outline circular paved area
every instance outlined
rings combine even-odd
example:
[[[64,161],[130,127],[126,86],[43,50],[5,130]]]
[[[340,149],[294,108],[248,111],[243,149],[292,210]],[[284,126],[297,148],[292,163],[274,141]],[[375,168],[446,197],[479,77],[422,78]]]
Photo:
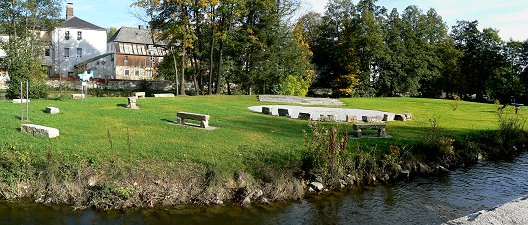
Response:
[[[319,120],[321,115],[335,115],[338,122],[346,122],[346,115],[353,115],[357,116],[357,120],[360,121],[362,120],[362,116],[380,116],[382,119],[385,114],[389,113],[387,112],[372,110],[357,109],[341,108],[336,108],[314,107],[297,106],[281,105],[262,105],[258,106],[247,107],[252,111],[262,113],[262,107],[267,107],[272,108],[272,115],[278,116],[278,108],[288,109],[291,118],[298,118],[299,113],[310,113],[311,120]]]

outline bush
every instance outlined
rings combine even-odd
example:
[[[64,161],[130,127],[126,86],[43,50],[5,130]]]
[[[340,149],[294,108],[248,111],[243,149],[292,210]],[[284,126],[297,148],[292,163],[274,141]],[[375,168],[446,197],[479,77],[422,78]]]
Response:
[[[312,136],[309,140],[305,132],[306,143],[305,145],[307,150],[303,156],[303,163],[302,167],[309,179],[313,179],[316,177],[321,177],[322,181],[332,186],[339,185],[339,178],[344,176],[343,155],[344,150],[346,150],[348,146],[348,132],[340,135],[336,127],[326,128],[315,123],[310,123],[310,127],[312,132]]]

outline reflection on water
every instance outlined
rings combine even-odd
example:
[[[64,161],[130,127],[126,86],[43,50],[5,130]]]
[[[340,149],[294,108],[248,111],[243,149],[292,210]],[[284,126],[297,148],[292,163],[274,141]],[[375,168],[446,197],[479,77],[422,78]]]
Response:
[[[407,183],[401,182],[387,186],[369,187],[321,196],[316,196],[307,200],[284,203],[275,203],[270,206],[254,206],[250,208],[243,208],[233,205],[198,207],[187,207],[183,206],[164,209],[149,209],[124,212],[119,211],[99,212],[91,210],[73,211],[66,207],[54,207],[29,204],[22,205],[10,203],[0,203],[0,224],[437,224],[484,209],[488,209],[528,194],[528,153],[511,162],[485,162],[468,169],[461,169],[435,178],[419,178]]]

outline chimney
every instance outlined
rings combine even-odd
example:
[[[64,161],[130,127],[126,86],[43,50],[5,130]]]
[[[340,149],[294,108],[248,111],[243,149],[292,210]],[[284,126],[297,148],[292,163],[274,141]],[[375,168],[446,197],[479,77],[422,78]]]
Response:
[[[69,19],[74,16],[74,10],[73,3],[67,3],[66,12],[66,19]]]

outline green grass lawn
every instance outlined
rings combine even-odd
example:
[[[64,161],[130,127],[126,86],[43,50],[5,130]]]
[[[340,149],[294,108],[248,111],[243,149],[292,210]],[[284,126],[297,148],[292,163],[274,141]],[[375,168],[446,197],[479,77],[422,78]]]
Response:
[[[176,162],[187,161],[214,165],[227,171],[245,170],[248,161],[259,160],[263,157],[285,164],[300,158],[304,148],[303,130],[309,129],[307,121],[269,116],[249,111],[246,107],[270,103],[257,102],[256,96],[201,96],[197,97],[157,98],[138,99],[139,110],[124,109],[127,98],[87,98],[83,104],[80,100],[63,99],[55,100],[32,100],[30,104],[30,117],[31,123],[58,128],[61,136],[52,140],[20,133],[20,106],[5,100],[0,101],[0,144],[14,146],[19,151],[44,157],[49,150],[69,160],[92,160],[98,162],[116,157],[125,162],[147,163],[160,162]],[[385,150],[388,145],[409,145],[427,138],[431,131],[431,119],[436,118],[439,135],[447,135],[457,138],[462,138],[468,133],[495,129],[498,127],[495,104],[460,102],[457,109],[453,110],[453,101],[444,100],[406,98],[354,98],[343,100],[349,108],[373,109],[397,113],[408,112],[413,114],[414,120],[405,122],[397,121],[387,123],[387,133],[393,137],[389,139],[371,139],[351,140],[350,146],[362,145],[373,146],[380,150]],[[211,131],[172,124],[178,111],[194,112],[210,115],[210,125],[219,128]],[[61,113],[57,115],[50,115],[43,112],[46,106],[60,107]],[[512,107],[507,107],[504,112],[513,113]],[[352,127],[344,124],[339,126]],[[527,113],[522,109],[522,115]]]

